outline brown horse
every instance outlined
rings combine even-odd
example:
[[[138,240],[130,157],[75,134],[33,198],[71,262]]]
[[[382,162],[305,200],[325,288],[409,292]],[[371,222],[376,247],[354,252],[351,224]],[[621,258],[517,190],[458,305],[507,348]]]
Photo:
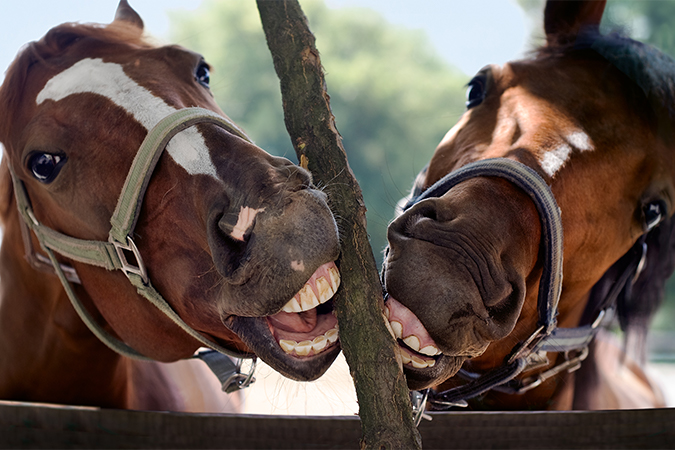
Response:
[[[338,355],[337,326],[330,299],[340,284],[335,262],[339,253],[337,228],[324,194],[313,187],[309,173],[285,159],[274,157],[252,144],[222,113],[209,90],[209,67],[201,56],[177,46],[156,47],[143,38],[142,19],[122,0],[112,23],[106,26],[66,24],[53,28],[39,41],[28,44],[10,67],[0,91],[0,138],[5,150],[1,169],[3,241],[0,257],[0,398],[125,408],[188,409],[183,394],[171,390],[184,381],[173,379],[168,365],[131,359],[112,351],[109,346],[127,355],[168,362],[190,357],[203,344],[244,357],[257,356],[288,377],[302,381],[318,378]],[[164,141],[150,145],[157,132],[165,132]],[[169,128],[162,124],[177,117],[181,119]],[[90,328],[80,318],[91,318]],[[106,346],[93,333],[105,337]]]
[[[605,2],[548,1],[545,12],[546,45],[527,59],[482,69],[469,84],[466,113],[439,144],[429,164],[416,181],[408,208],[388,226],[389,247],[382,273],[388,295],[387,313],[399,345],[409,385],[413,390],[444,384],[436,390],[458,389],[435,395],[448,404],[473,397],[468,404],[477,409],[586,409],[659,406],[663,402],[638,365],[621,352],[597,326],[615,310],[628,336],[644,337],[650,318],[662,298],[664,282],[673,270],[672,216],[675,211],[675,62],[651,47],[617,35],[603,36],[598,32]],[[561,212],[564,235],[562,290],[557,309],[557,329],[552,333],[536,331],[541,323],[538,290],[545,267],[543,221],[529,194],[514,183],[499,176],[474,176],[437,195],[424,196],[425,191],[438,190],[445,176],[471,163],[492,158],[508,158],[532,169],[553,194]],[[528,357],[526,366],[514,379],[501,377],[523,348],[538,349]],[[584,359],[591,339],[589,356],[578,372],[572,373]],[[557,335],[562,352],[552,351]],[[502,378],[498,384],[484,374]]]

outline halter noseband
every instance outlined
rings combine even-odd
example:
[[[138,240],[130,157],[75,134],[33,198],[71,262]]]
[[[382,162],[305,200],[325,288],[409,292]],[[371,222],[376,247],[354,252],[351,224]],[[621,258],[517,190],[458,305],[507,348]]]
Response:
[[[185,323],[152,285],[141,256],[132,238],[147,186],[159,159],[168,143],[177,133],[199,123],[209,123],[220,127],[250,142],[247,136],[233,123],[209,110],[201,108],[186,108],[175,111],[164,118],[148,132],[133,161],[110,221],[111,225],[108,241],[81,240],[58,232],[41,224],[34,215],[25,186],[9,166],[19,212],[26,227],[34,233],[49,259],[33,253],[28,232],[24,228],[23,237],[29,262],[41,271],[48,267],[55,271],[77,313],[90,330],[107,346],[121,355],[134,359],[151,360],[109,333],[96,323],[81,303],[69,281],[79,282],[79,278],[73,268],[59,263],[56,258],[54,252],[76,261],[112,270],[121,270],[140,295],[147,299],[189,335],[211,350],[197,353],[195,357],[203,360],[216,374],[223,384],[223,390],[229,392],[245,387],[253,381],[252,376],[255,360],[255,355],[231,351],[205,337]],[[241,374],[241,360],[236,364],[222,354],[238,359],[253,358],[254,363],[249,374]]]
[[[536,387],[548,378],[566,370],[570,372],[577,369],[588,353],[588,347],[605,315],[605,310],[600,311],[592,325],[573,328],[556,328],[557,307],[562,288],[563,242],[563,231],[559,207],[549,186],[534,170],[517,161],[504,158],[494,158],[471,163],[447,175],[417,197],[410,200],[404,210],[423,200],[442,196],[456,185],[473,177],[496,177],[503,178],[514,184],[530,196],[539,212],[542,229],[542,242],[544,249],[544,266],[539,288],[537,309],[539,318],[536,330],[525,340],[514,347],[502,366],[481,375],[470,373],[462,369],[457,374],[471,381],[466,384],[438,393],[428,389],[422,393],[413,393],[413,399],[416,424],[421,420],[427,399],[437,409],[447,409],[454,406],[467,406],[465,401],[493,389],[520,394]],[[522,371],[548,365],[546,352],[564,352],[566,361],[556,365],[532,379],[520,380],[515,379]]]

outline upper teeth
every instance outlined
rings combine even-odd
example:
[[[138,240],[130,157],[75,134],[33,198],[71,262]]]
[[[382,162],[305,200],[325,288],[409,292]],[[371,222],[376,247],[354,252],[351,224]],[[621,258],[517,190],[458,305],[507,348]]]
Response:
[[[390,324],[391,329],[394,333],[394,337],[397,339],[402,339],[405,344],[415,351],[428,356],[436,356],[442,353],[436,346],[432,345],[428,345],[424,347],[420,348],[420,339],[414,335],[410,335],[404,338],[402,335],[403,333],[403,326],[400,322],[396,321],[391,321]]]
[[[310,310],[330,300],[337,290],[340,283],[340,276],[338,270],[334,267],[328,268],[329,280],[322,276],[317,278],[315,282],[318,298],[311,286],[307,283],[282,309],[283,312],[292,313],[297,313]]]

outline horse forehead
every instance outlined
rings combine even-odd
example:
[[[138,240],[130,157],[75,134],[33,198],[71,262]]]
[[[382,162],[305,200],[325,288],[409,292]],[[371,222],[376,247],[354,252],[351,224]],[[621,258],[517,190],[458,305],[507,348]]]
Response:
[[[542,99],[529,93],[522,89],[517,88],[520,92],[512,96],[515,100],[512,107],[508,107],[508,102],[499,110],[497,123],[493,131],[492,143],[506,142],[510,144],[502,146],[505,150],[520,146],[530,149],[538,159],[541,167],[548,176],[552,177],[562,168],[575,152],[585,152],[593,150],[594,146],[591,138],[575,118],[570,116],[550,100]],[[517,140],[513,141],[514,136],[519,136]]]
[[[122,65],[97,59],[87,58],[80,61],[49,79],[36,98],[37,106],[49,100],[58,101],[74,94],[89,93],[105,97],[129,114],[149,132],[159,121],[177,109],[170,105],[166,101],[138,83],[126,74]],[[166,149],[172,159],[192,175],[203,174],[218,177],[203,135],[193,126],[179,133],[169,142]]]

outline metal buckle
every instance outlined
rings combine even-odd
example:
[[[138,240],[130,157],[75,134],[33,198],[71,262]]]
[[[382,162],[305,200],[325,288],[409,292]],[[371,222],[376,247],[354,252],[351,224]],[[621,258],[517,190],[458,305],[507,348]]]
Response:
[[[646,242],[642,242],[642,253],[637,267],[634,275],[632,279],[632,283],[634,284],[642,273],[646,267],[647,259],[648,246]]]
[[[546,335],[545,331],[545,327],[542,325],[535,330],[527,339],[515,347],[514,351],[507,361],[507,364],[511,364],[517,359],[521,357],[527,357],[534,351],[537,346],[543,339]]]
[[[243,360],[239,358],[236,364],[236,373],[233,373],[229,378],[222,382],[222,390],[227,393],[231,393],[246,388],[250,385],[255,382],[254,374],[257,360],[254,358],[251,362],[251,367],[248,374],[242,373],[241,370]]]
[[[516,390],[515,394],[522,394],[537,387],[550,378],[564,371],[571,373],[577,370],[581,367],[581,363],[585,360],[589,353],[588,347],[585,347],[579,350],[579,354],[572,358],[569,351],[565,352],[564,355],[565,361],[559,364],[554,366],[550,369],[535,376],[524,379],[521,386]]]
[[[425,413],[426,404],[429,394],[430,389],[426,389],[426,390],[422,392],[418,391],[410,391],[410,396],[412,407],[413,419],[415,427],[419,426],[422,418],[431,421],[432,417]]]
[[[149,278],[148,280],[147,272],[140,254],[134,242],[130,236],[127,236],[127,245],[121,243],[111,238],[110,241],[114,246],[121,264],[121,269],[129,279],[129,274],[134,274],[140,276],[144,284],[148,284]],[[127,256],[127,252],[131,253],[135,259],[136,265],[129,263]]]

